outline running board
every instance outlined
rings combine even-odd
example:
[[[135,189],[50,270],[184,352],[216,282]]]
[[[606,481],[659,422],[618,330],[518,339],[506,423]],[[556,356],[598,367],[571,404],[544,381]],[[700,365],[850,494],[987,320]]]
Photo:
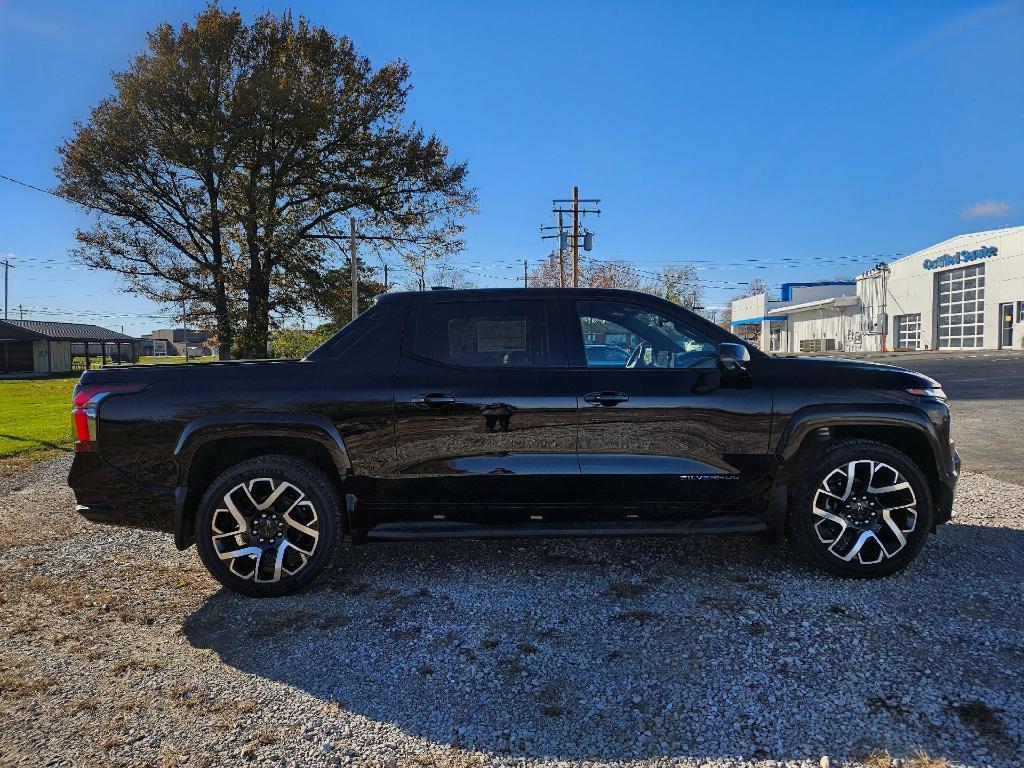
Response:
[[[562,538],[571,537],[670,536],[735,533],[759,533],[768,529],[763,521],[746,517],[724,517],[703,520],[690,523],[658,524],[640,522],[559,524],[555,523],[490,526],[466,523],[428,522],[387,523],[378,525],[367,532],[367,540],[388,541],[467,538],[474,539]]]

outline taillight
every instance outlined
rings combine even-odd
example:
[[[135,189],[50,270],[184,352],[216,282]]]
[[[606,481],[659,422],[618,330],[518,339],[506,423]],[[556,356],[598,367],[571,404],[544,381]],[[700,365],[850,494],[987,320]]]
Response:
[[[75,452],[91,452],[96,450],[97,430],[97,412],[99,403],[109,395],[136,393],[145,389],[146,384],[106,384],[84,385],[79,384],[74,390],[72,412],[75,435]]]

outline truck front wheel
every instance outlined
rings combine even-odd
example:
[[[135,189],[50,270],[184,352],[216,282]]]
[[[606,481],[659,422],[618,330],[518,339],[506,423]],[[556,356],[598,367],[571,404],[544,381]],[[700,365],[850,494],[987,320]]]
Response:
[[[790,513],[790,530],[796,547],[811,560],[833,574],[849,577],[883,577],[902,569],[918,554],[932,528],[933,506],[928,483],[920,467],[900,451],[879,442],[858,439],[841,441],[831,446],[818,458],[801,467],[795,480]]]
[[[197,512],[196,541],[200,558],[215,579],[234,592],[254,597],[276,597],[298,592],[317,578],[331,560],[338,541],[341,526],[338,494],[326,476],[310,462],[286,456],[272,455],[253,458],[231,467],[214,480],[203,496]]]

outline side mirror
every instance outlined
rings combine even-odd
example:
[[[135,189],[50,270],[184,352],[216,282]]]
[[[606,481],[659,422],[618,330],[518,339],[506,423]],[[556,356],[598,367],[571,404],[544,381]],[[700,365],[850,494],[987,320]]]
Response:
[[[738,343],[728,342],[723,342],[718,344],[718,350],[719,354],[722,358],[740,363],[746,362],[750,360],[750,353],[746,346]]]

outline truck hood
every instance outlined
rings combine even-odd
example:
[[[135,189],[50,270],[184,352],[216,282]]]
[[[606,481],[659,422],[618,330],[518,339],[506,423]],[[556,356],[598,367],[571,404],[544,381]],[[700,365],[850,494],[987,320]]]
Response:
[[[780,373],[787,376],[808,376],[810,382],[823,381],[841,383],[851,387],[861,388],[896,389],[941,387],[940,383],[927,375],[904,367],[862,360],[827,357],[804,356],[776,357]]]

